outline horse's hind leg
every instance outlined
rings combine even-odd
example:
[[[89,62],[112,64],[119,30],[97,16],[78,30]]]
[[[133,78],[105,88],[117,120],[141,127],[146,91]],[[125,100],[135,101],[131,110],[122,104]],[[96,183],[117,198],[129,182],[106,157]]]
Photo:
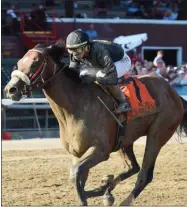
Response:
[[[117,184],[126,179],[139,172],[140,168],[138,163],[134,154],[133,148],[133,144],[131,145],[124,149],[125,148],[120,149],[119,152],[124,163],[124,164],[125,169],[127,166],[128,170],[127,171],[120,174],[110,183],[110,185],[106,191],[104,197],[104,205],[108,206],[113,204],[114,201],[112,196],[111,191],[115,188]]]
[[[134,188],[130,194],[120,205],[122,206],[126,206],[131,204],[138,196],[148,184],[152,181],[153,177],[153,173],[155,165],[156,159],[162,146],[166,143],[173,134],[175,130],[176,129],[171,129],[171,123],[169,123],[169,122],[162,127],[160,123],[162,122],[159,121],[155,122],[154,126],[150,127],[150,129],[148,133],[145,151],[143,160],[142,167],[138,176],[138,178]]]

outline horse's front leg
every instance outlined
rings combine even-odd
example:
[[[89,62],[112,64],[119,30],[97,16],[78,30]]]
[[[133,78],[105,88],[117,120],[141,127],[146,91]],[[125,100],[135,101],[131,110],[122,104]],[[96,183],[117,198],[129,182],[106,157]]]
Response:
[[[104,153],[103,147],[99,146],[93,146],[89,148],[85,153],[72,168],[71,175],[74,178],[71,180],[74,180],[77,193],[78,197],[80,201],[81,205],[87,205],[86,194],[85,196],[84,190],[84,186],[82,183],[82,179],[85,173],[88,172],[89,169],[93,167],[99,163],[108,159],[109,158],[109,154],[105,152]]]
[[[74,168],[75,165],[79,162],[80,158],[73,156],[72,157],[72,161],[70,169],[70,179],[73,184],[75,183]],[[85,184],[87,180],[89,172],[89,170],[85,171],[87,170],[85,170],[82,175],[80,182],[81,185],[84,191]]]

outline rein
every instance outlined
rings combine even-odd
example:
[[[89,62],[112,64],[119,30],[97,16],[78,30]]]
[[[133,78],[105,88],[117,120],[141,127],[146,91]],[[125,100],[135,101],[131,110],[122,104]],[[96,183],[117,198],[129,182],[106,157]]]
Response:
[[[31,90],[31,86],[35,84],[37,88],[43,88],[47,85],[46,84],[53,80],[56,76],[64,70],[67,66],[65,64],[63,68],[58,67],[57,69],[57,64],[54,62],[52,58],[42,51],[40,50],[34,49],[32,49],[28,51],[34,52],[34,51],[39,53],[41,54],[43,58],[42,62],[39,67],[34,73],[34,74],[27,75],[21,71],[19,70],[15,70],[11,73],[11,77],[21,79],[26,85],[22,91],[22,95],[27,95]],[[52,66],[53,72],[52,71],[52,76],[50,77],[46,80],[43,79],[43,75],[48,67],[49,62]],[[41,82],[40,80],[41,78]]]
[[[65,69],[65,67],[64,67],[61,69],[57,70],[57,64],[46,54],[42,51],[40,50],[34,49],[32,49],[28,51],[33,52],[35,52],[33,51],[40,53],[44,59],[43,60],[40,66],[35,73],[31,76],[30,81],[31,79],[31,85],[36,84],[36,85],[38,88],[42,88],[49,82],[55,78],[61,71]],[[43,75],[46,70],[47,66],[50,63],[47,61],[50,61],[53,66],[53,72],[52,77],[48,78],[50,79],[44,80],[42,76],[43,76]],[[42,83],[37,83],[37,82],[41,77]]]
[[[43,88],[44,88],[48,82],[49,83],[51,81],[58,75],[67,67],[65,66],[59,70],[50,78],[46,80],[44,81],[46,82],[44,82],[38,86],[36,87]]]

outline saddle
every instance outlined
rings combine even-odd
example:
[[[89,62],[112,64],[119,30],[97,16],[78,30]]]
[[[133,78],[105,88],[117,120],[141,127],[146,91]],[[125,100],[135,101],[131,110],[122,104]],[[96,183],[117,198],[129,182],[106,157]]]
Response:
[[[122,91],[126,97],[132,109],[128,111],[123,113],[123,112],[117,116],[118,119],[123,126],[124,127],[120,127],[118,123],[118,128],[116,136],[116,142],[114,146],[113,151],[114,152],[120,149],[120,147],[124,139],[125,133],[125,126],[130,122],[140,117],[148,116],[157,112],[157,107],[155,101],[152,97],[148,90],[143,82],[136,77],[133,77],[127,76],[119,80],[119,84]],[[114,103],[115,108],[117,108],[116,102],[112,96],[112,99]],[[105,89],[101,86],[104,91],[108,94],[110,93],[105,91],[107,90]]]
[[[127,123],[136,119],[140,117],[147,116],[153,114],[157,112],[157,109],[155,101],[152,97],[148,90],[146,86],[141,80],[136,77],[127,77],[120,83],[120,87],[122,91],[126,97],[129,102],[129,103],[131,106],[131,110],[129,111],[127,111]]]

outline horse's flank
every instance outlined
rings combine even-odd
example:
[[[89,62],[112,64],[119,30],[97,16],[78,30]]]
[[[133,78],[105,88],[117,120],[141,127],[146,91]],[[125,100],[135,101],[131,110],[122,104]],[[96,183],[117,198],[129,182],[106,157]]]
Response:
[[[65,148],[70,153],[78,157],[82,156],[91,145],[97,145],[98,142],[102,141],[109,153],[111,152],[114,144],[114,138],[116,134],[117,127],[116,124],[110,115],[97,99],[98,94],[102,98],[109,108],[113,110],[113,104],[110,98],[95,84],[85,85],[80,84],[73,80],[62,72],[47,87],[44,92],[59,123],[60,129],[60,137]],[[156,101],[159,111],[169,110],[167,108],[168,104],[173,105],[175,104],[172,99],[177,97],[174,90],[170,88],[170,94],[168,94],[168,84],[161,78],[154,76],[151,77],[146,75],[139,78],[145,83],[152,96]],[[126,136],[126,146],[141,136],[145,136],[149,125],[156,116],[154,113],[151,117],[142,119],[141,118],[132,122],[127,129],[127,135],[135,129],[130,125],[136,125],[136,130],[133,137]],[[181,105],[180,99],[178,104]],[[141,125],[140,130],[137,129]],[[173,113],[172,109],[170,113]],[[165,122],[167,122],[166,118]]]

